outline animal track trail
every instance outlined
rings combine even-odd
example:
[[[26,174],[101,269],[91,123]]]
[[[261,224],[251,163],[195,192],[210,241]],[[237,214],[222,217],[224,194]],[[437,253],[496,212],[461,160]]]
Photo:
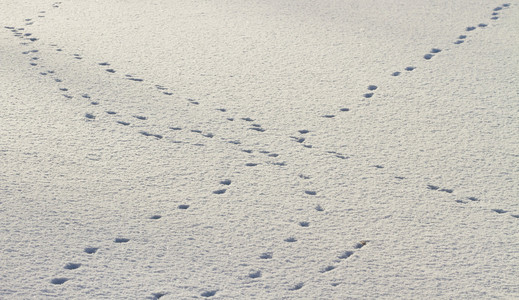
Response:
[[[214,108],[223,114],[222,117],[235,123],[237,127],[245,122],[246,126],[241,126],[244,130],[255,131],[259,134],[268,134],[268,129],[257,123],[250,117],[229,116],[227,108]],[[361,241],[353,246],[353,250],[347,250],[338,255],[333,264],[327,264],[318,271],[323,274],[332,272],[366,245],[368,241]],[[305,148],[311,148],[322,151],[341,159],[349,158],[343,154],[332,151],[323,150],[319,146],[315,147],[306,143],[308,138],[302,137],[296,137],[286,134],[287,139],[292,139],[295,143],[300,144]],[[369,85],[366,91],[359,92],[359,100],[376,101],[377,85]],[[164,130],[172,131],[187,130],[210,139],[216,136],[203,130],[191,129],[184,127],[170,127]],[[116,68],[107,68],[111,63],[96,63],[104,69],[100,70],[107,76],[119,76]],[[173,89],[162,85],[155,84],[156,92],[166,96],[173,96]],[[19,33],[24,29],[13,29],[17,30],[13,33],[16,37],[25,39],[32,42],[40,40],[31,34],[27,35]],[[120,79],[136,82],[136,84],[148,84],[147,80],[127,74]],[[142,130],[137,133],[147,137],[152,137],[158,140],[163,139],[165,135]],[[433,48],[422,57],[426,60],[431,60],[442,51],[438,48]],[[452,194],[454,190],[432,185],[428,185],[430,190]],[[134,122],[148,121],[148,117],[138,114],[133,114]],[[200,296],[208,298],[214,296],[218,290],[209,290],[201,293]],[[258,257],[263,260],[273,259],[273,252],[265,252]],[[481,23],[477,26],[466,27],[467,33],[480,28],[485,28],[487,24]],[[304,283],[300,282],[289,288],[290,292],[304,288]],[[54,284],[64,284],[69,278],[56,278],[50,281]],[[90,121],[96,121],[96,114],[88,112],[83,116]],[[279,154],[263,150],[254,150],[271,157],[277,157]],[[262,274],[260,270],[249,273],[249,278],[260,278]],[[195,107],[200,104],[200,100],[186,98],[187,102]],[[229,140],[225,141],[225,137],[219,140],[239,147],[242,142]],[[127,243],[131,240],[125,238],[116,238],[113,242],[119,244]],[[84,252],[93,256],[99,248],[85,248]],[[40,58],[33,55],[30,59],[34,67],[38,66]],[[212,192],[216,195],[222,195],[227,192],[227,188],[220,188]],[[308,189],[303,192],[306,196],[317,196],[316,191]],[[78,268],[82,265],[70,263],[64,269],[72,270]],[[295,243],[299,240],[292,236],[283,240],[287,243]],[[460,35],[455,43],[462,44],[466,39],[467,35]],[[68,57],[75,60],[83,60],[83,56],[77,53]],[[322,118],[331,119],[345,115],[325,114]],[[311,226],[310,222],[302,221],[297,225],[304,228]],[[506,210],[495,208],[493,212],[499,214],[508,214]],[[89,100],[96,95],[81,94],[80,98]],[[231,180],[221,180],[220,185],[231,186]],[[186,203],[178,206],[178,210],[185,210],[190,207]],[[116,121],[119,125],[130,126],[131,122],[121,121]],[[245,163],[245,167],[255,167],[261,163]],[[403,71],[410,72],[417,68],[413,66],[408,66]],[[117,111],[110,110],[105,113],[112,116],[117,115]],[[149,218],[154,221],[160,219],[161,215],[154,215]],[[304,135],[310,132],[306,129],[301,129],[298,134]],[[315,209],[318,213],[325,210],[318,204]],[[401,76],[404,72],[396,71],[391,76]],[[349,112],[349,108],[344,107],[339,109],[339,112]],[[39,72],[43,77],[54,73],[48,72]],[[166,294],[156,293],[154,297],[159,298]],[[96,101],[91,101],[91,105],[103,105]],[[468,197],[467,201],[479,201],[473,197]],[[251,154],[253,150],[238,149]],[[376,165],[371,167],[382,169],[382,165]],[[69,88],[63,87],[61,91],[66,92]],[[65,98],[72,99],[71,95],[64,95]],[[64,52],[61,47],[55,51]],[[515,218],[519,218],[519,215],[511,215]],[[72,265],[79,265],[74,269]],[[23,54],[38,53],[30,52]]]
[[[463,205],[472,203],[477,202],[481,201],[480,200],[479,198],[472,196],[464,197],[463,196],[461,200],[460,197],[457,197],[454,195],[456,199],[454,200],[456,203],[463,204]],[[453,194],[454,190],[453,189],[445,188],[440,188],[439,186],[428,184],[426,188],[431,191],[444,192],[449,194]],[[493,208],[488,210],[498,214],[505,214],[509,213],[509,211],[504,209],[498,208]],[[513,218],[515,216],[511,214],[510,214]]]
[[[249,125],[246,129],[247,130],[263,133],[268,130],[261,125],[262,124],[254,123]],[[160,139],[165,136],[163,134],[155,133],[151,133],[147,131],[139,131],[139,133],[145,136]],[[132,77],[134,75],[126,74],[123,78],[129,80],[143,82],[144,79]],[[231,120],[235,120],[239,119],[248,122],[253,122],[254,119],[247,117],[235,117],[226,119]],[[155,84],[157,91],[162,92],[170,89],[163,85]],[[126,120],[118,120],[116,124],[127,126],[132,124]],[[95,120],[95,114],[89,112],[84,115],[89,120]],[[107,67],[111,65],[108,61],[103,62],[97,62],[96,64],[102,67]],[[83,59],[82,55],[78,53],[74,53],[70,55],[74,59]],[[200,101],[188,98],[187,101],[194,105],[198,105]],[[273,162],[269,164],[280,166],[285,166],[286,162]],[[66,94],[61,95],[67,99],[73,99],[74,95]],[[101,103],[97,101],[91,101],[90,104],[94,106],[100,105]],[[117,71],[111,68],[104,70],[110,73],[114,73]],[[304,144],[303,147],[308,148],[316,148],[312,145]],[[280,154],[270,153],[268,157],[276,157]],[[215,108],[222,112],[226,112],[228,110],[224,108]],[[344,112],[349,111],[349,108],[343,108],[339,111]],[[347,157],[343,155],[337,155],[338,158],[344,159]],[[376,89],[376,86],[371,86],[367,89]],[[213,137],[212,133],[204,136],[209,137]],[[83,98],[91,98],[88,96],[82,95]],[[62,92],[68,90],[67,88],[63,88]],[[331,118],[335,115],[328,115],[327,117]],[[371,97],[372,95],[366,94],[366,97]],[[57,47],[56,43],[51,46]],[[57,50],[62,51],[59,47]],[[231,141],[231,143],[238,144]],[[60,81],[62,79],[56,79]]]

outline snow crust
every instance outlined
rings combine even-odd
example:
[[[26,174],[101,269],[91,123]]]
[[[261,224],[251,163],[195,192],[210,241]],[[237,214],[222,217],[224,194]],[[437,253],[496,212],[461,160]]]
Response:
[[[519,299],[519,30],[519,2],[475,1],[352,1],[252,1],[234,0],[212,1],[162,0],[136,1],[22,0],[1,2],[0,27],[0,298],[11,299],[453,299]]]

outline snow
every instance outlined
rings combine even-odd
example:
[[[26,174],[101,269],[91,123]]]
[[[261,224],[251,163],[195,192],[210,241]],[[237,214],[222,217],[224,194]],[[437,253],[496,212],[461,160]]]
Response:
[[[23,0],[2,2],[0,40],[0,298],[131,299],[454,299],[519,298],[519,167],[519,89],[519,2],[484,1],[248,1],[236,0],[214,1],[134,1]]]

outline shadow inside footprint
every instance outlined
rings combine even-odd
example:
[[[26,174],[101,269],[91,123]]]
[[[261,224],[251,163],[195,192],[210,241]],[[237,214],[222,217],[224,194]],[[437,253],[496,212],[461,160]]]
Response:
[[[218,290],[213,290],[211,291],[207,291],[202,293],[201,296],[204,297],[211,297],[215,295],[217,291]]]
[[[251,278],[255,279],[253,278],[257,278],[261,277],[261,271],[256,271],[258,272],[251,273],[247,276]]]
[[[291,288],[288,289],[292,291],[293,291],[301,289],[304,285],[304,284],[305,283],[301,282],[297,284]]]
[[[323,273],[328,272],[335,269],[337,267],[333,266],[330,266],[332,265],[326,267],[319,272]]]
[[[60,285],[64,283],[70,279],[67,278],[55,278],[51,280],[52,285],[53,284]]]
[[[166,293],[154,293],[151,295],[155,298],[153,299],[159,299],[164,296],[168,294]]]
[[[96,253],[99,248],[89,247],[88,247],[84,249],[84,252],[88,254],[92,254]]]
[[[298,224],[302,227],[309,227],[309,222],[305,221],[303,221]]]
[[[337,258],[342,259],[346,259],[353,255],[355,253],[352,251],[346,251]]]
[[[68,263],[68,264],[64,266],[64,268],[70,270],[77,269],[82,265],[79,263]]]

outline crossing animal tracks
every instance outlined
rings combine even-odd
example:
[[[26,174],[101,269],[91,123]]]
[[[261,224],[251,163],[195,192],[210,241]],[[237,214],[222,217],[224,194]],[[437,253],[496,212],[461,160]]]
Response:
[[[108,61],[94,61],[80,53],[67,50],[66,45],[47,44],[28,30],[36,22],[45,22],[45,11],[40,11],[36,17],[26,18],[22,27],[6,25],[5,29],[11,31],[14,37],[21,40],[28,49],[22,52],[30,66],[34,67],[34,73],[53,81],[57,97],[66,103],[80,103],[89,102],[88,110],[82,116],[86,123],[109,119],[115,130],[124,130],[119,128],[132,128],[135,138],[146,138],[148,143],[166,143],[172,139],[178,139],[182,143],[203,147],[207,143],[212,143],[220,146],[231,145],[233,151],[250,154],[258,154],[242,166],[244,170],[271,166],[271,172],[277,172],[281,169],[289,169],[293,167],[283,159],[294,150],[278,149],[267,149],[270,143],[260,144],[252,138],[248,141],[235,139],[232,133],[237,132],[260,135],[268,141],[275,141],[280,135],[271,133],[271,124],[252,115],[244,115],[233,113],[233,107],[208,107],[203,98],[184,98],[182,103],[192,110],[203,109],[217,113],[220,120],[226,120],[232,124],[232,130],[214,130],[208,126],[206,120],[198,120],[189,124],[178,121],[170,126],[160,128],[155,123],[157,119],[143,111],[135,111],[124,116],[120,112],[132,108],[112,106],[103,96],[69,86],[67,75],[54,70],[54,66],[48,64],[45,55],[50,51],[58,52],[65,59],[98,67],[100,77],[108,76],[146,88],[156,97],[178,98],[175,87],[153,82],[153,79],[131,74],[123,74],[116,65]],[[281,137],[302,151],[310,151],[316,156],[323,155],[346,167],[355,156],[329,149],[317,143],[309,143],[312,131],[308,129],[301,129],[295,132],[282,132]],[[336,255],[336,259],[325,264],[316,272],[324,276],[341,268],[354,256],[363,255],[363,248],[378,242],[375,240],[363,240],[356,243],[349,249],[345,249]],[[226,177],[216,180],[207,196],[223,198],[241,192],[236,187],[241,178],[238,174],[232,175],[232,181]],[[471,195],[459,196],[453,188],[430,183],[423,188],[431,192],[441,192],[451,196],[456,203],[463,205],[484,201]],[[325,198],[326,192],[312,189],[311,182],[312,176],[301,174],[297,176],[303,180],[300,197],[325,202],[334,200]],[[83,262],[68,262],[63,268],[64,276],[50,279],[51,285],[64,286],[75,280],[71,272],[89,267]],[[478,30],[491,30],[492,23],[477,23],[460,29],[460,34],[451,42],[459,47],[471,39],[471,35]],[[377,101],[378,95],[386,88],[382,84],[372,83],[358,90],[357,101]],[[336,111],[314,116],[326,122],[344,118],[355,109],[347,107],[341,107]],[[426,67],[415,67],[414,62],[409,62],[407,66],[384,76],[393,77],[412,76]],[[430,67],[439,55],[450,55],[443,48],[432,45],[429,52],[417,59],[425,60]],[[277,253],[268,250],[264,252],[251,254],[251,260],[258,259],[263,263],[267,263],[277,257]],[[253,269],[245,276],[258,282],[270,275],[264,269]],[[192,295],[208,298],[218,295],[221,290],[201,286],[199,295]],[[305,243],[304,239],[287,231],[286,237],[280,243],[292,244]],[[506,208],[491,208],[489,213],[516,218],[519,216]],[[504,4],[493,9],[488,20],[495,23],[503,9],[508,9],[511,4]],[[363,166],[367,172],[372,169],[378,172],[390,172],[390,168],[383,162],[377,162],[381,164]],[[82,250],[85,256],[103,256],[102,247],[87,247]],[[304,230],[313,230],[315,223],[304,219],[295,223],[294,227]],[[292,293],[306,289],[305,283],[301,278],[286,289]],[[114,237],[113,242],[118,247],[124,247],[132,244],[133,240],[127,237]],[[147,221],[158,223],[171,216],[164,214],[146,215]],[[179,214],[191,212],[195,207],[191,204],[179,204],[175,213]],[[310,213],[315,214],[329,213],[320,204],[316,204]],[[167,295],[168,291],[150,294],[157,299]],[[191,136],[200,137],[204,142],[187,142]],[[58,9],[68,3],[54,2],[51,8]],[[393,176],[400,181],[405,181],[407,176]],[[458,47],[449,51],[458,51]]]

